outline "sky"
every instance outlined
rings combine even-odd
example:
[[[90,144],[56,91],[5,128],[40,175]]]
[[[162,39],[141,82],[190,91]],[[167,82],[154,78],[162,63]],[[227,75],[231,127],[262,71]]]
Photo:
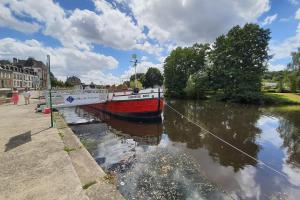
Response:
[[[283,70],[291,59],[290,53],[300,47],[300,0],[220,0],[216,1],[204,0],[78,0],[0,0],[0,59],[7,59],[12,60],[13,57],[24,59],[31,57],[46,62],[46,55],[50,55],[51,61],[51,68],[55,76],[63,81],[68,76],[77,76],[85,83],[93,82],[99,84],[118,84],[128,79],[134,72],[131,61],[132,54],[138,54],[139,62],[136,72],[146,72],[149,67],[156,67],[163,71],[163,61],[176,46],[187,46],[196,43],[213,43],[216,37],[227,32],[231,28],[236,25],[242,26],[246,23],[258,23],[261,27],[271,29],[269,52],[273,56],[268,65],[269,70]]]

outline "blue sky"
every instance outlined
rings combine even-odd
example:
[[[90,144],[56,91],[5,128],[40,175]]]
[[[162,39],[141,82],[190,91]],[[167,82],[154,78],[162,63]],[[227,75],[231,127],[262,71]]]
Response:
[[[68,0],[0,0],[0,59],[11,59],[15,57],[25,59],[29,56],[45,61],[47,53],[51,56],[52,69],[57,78],[64,79],[68,76],[76,75],[86,82],[92,82],[107,84],[119,83],[129,78],[133,71],[130,61],[131,56],[134,52],[139,55],[140,62],[138,66],[138,72],[144,72],[150,67],[157,67],[162,70],[163,61],[170,51],[177,46],[186,46],[198,42],[213,42],[218,35],[226,33],[233,25],[242,25],[248,22],[253,22],[271,30],[270,53],[274,56],[269,62],[269,70],[282,70],[290,60],[290,53],[300,46],[300,33],[297,29],[300,21],[300,4],[299,0],[243,0],[237,1],[221,0],[217,1],[205,0],[166,0],[162,1],[156,0],[149,1],[144,0]]]

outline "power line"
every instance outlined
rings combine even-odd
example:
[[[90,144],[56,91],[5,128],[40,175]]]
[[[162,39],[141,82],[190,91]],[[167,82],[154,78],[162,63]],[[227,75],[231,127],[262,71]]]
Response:
[[[171,106],[167,103],[165,101],[165,105],[166,105],[172,110],[182,117],[186,119],[193,124],[200,128],[205,132],[209,134],[217,139],[222,142],[226,144],[236,150],[248,157],[254,160],[258,163],[266,167],[270,170],[284,177],[284,178],[288,178],[288,176],[281,172],[275,169],[269,165],[262,161],[250,155],[244,151],[235,146],[221,138],[203,127],[197,123],[193,121],[187,117]]]

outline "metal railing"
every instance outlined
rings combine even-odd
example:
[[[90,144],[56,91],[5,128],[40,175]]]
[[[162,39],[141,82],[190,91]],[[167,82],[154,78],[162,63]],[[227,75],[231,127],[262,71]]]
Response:
[[[92,89],[88,90],[53,90],[51,91],[52,101],[52,105],[54,108],[65,107],[69,107],[83,105],[102,103],[107,101],[108,93],[108,91],[104,89]],[[45,91],[45,97],[47,101],[47,104],[50,105],[50,98],[49,91]]]

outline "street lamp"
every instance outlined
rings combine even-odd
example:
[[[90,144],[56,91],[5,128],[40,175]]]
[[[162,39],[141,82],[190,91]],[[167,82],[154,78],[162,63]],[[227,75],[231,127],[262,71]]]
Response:
[[[52,95],[51,93],[52,89],[50,77],[50,55],[47,55],[47,60],[48,74],[47,76],[48,80],[48,84],[49,100],[50,107],[51,121],[51,129],[53,126],[53,120],[52,105]]]

